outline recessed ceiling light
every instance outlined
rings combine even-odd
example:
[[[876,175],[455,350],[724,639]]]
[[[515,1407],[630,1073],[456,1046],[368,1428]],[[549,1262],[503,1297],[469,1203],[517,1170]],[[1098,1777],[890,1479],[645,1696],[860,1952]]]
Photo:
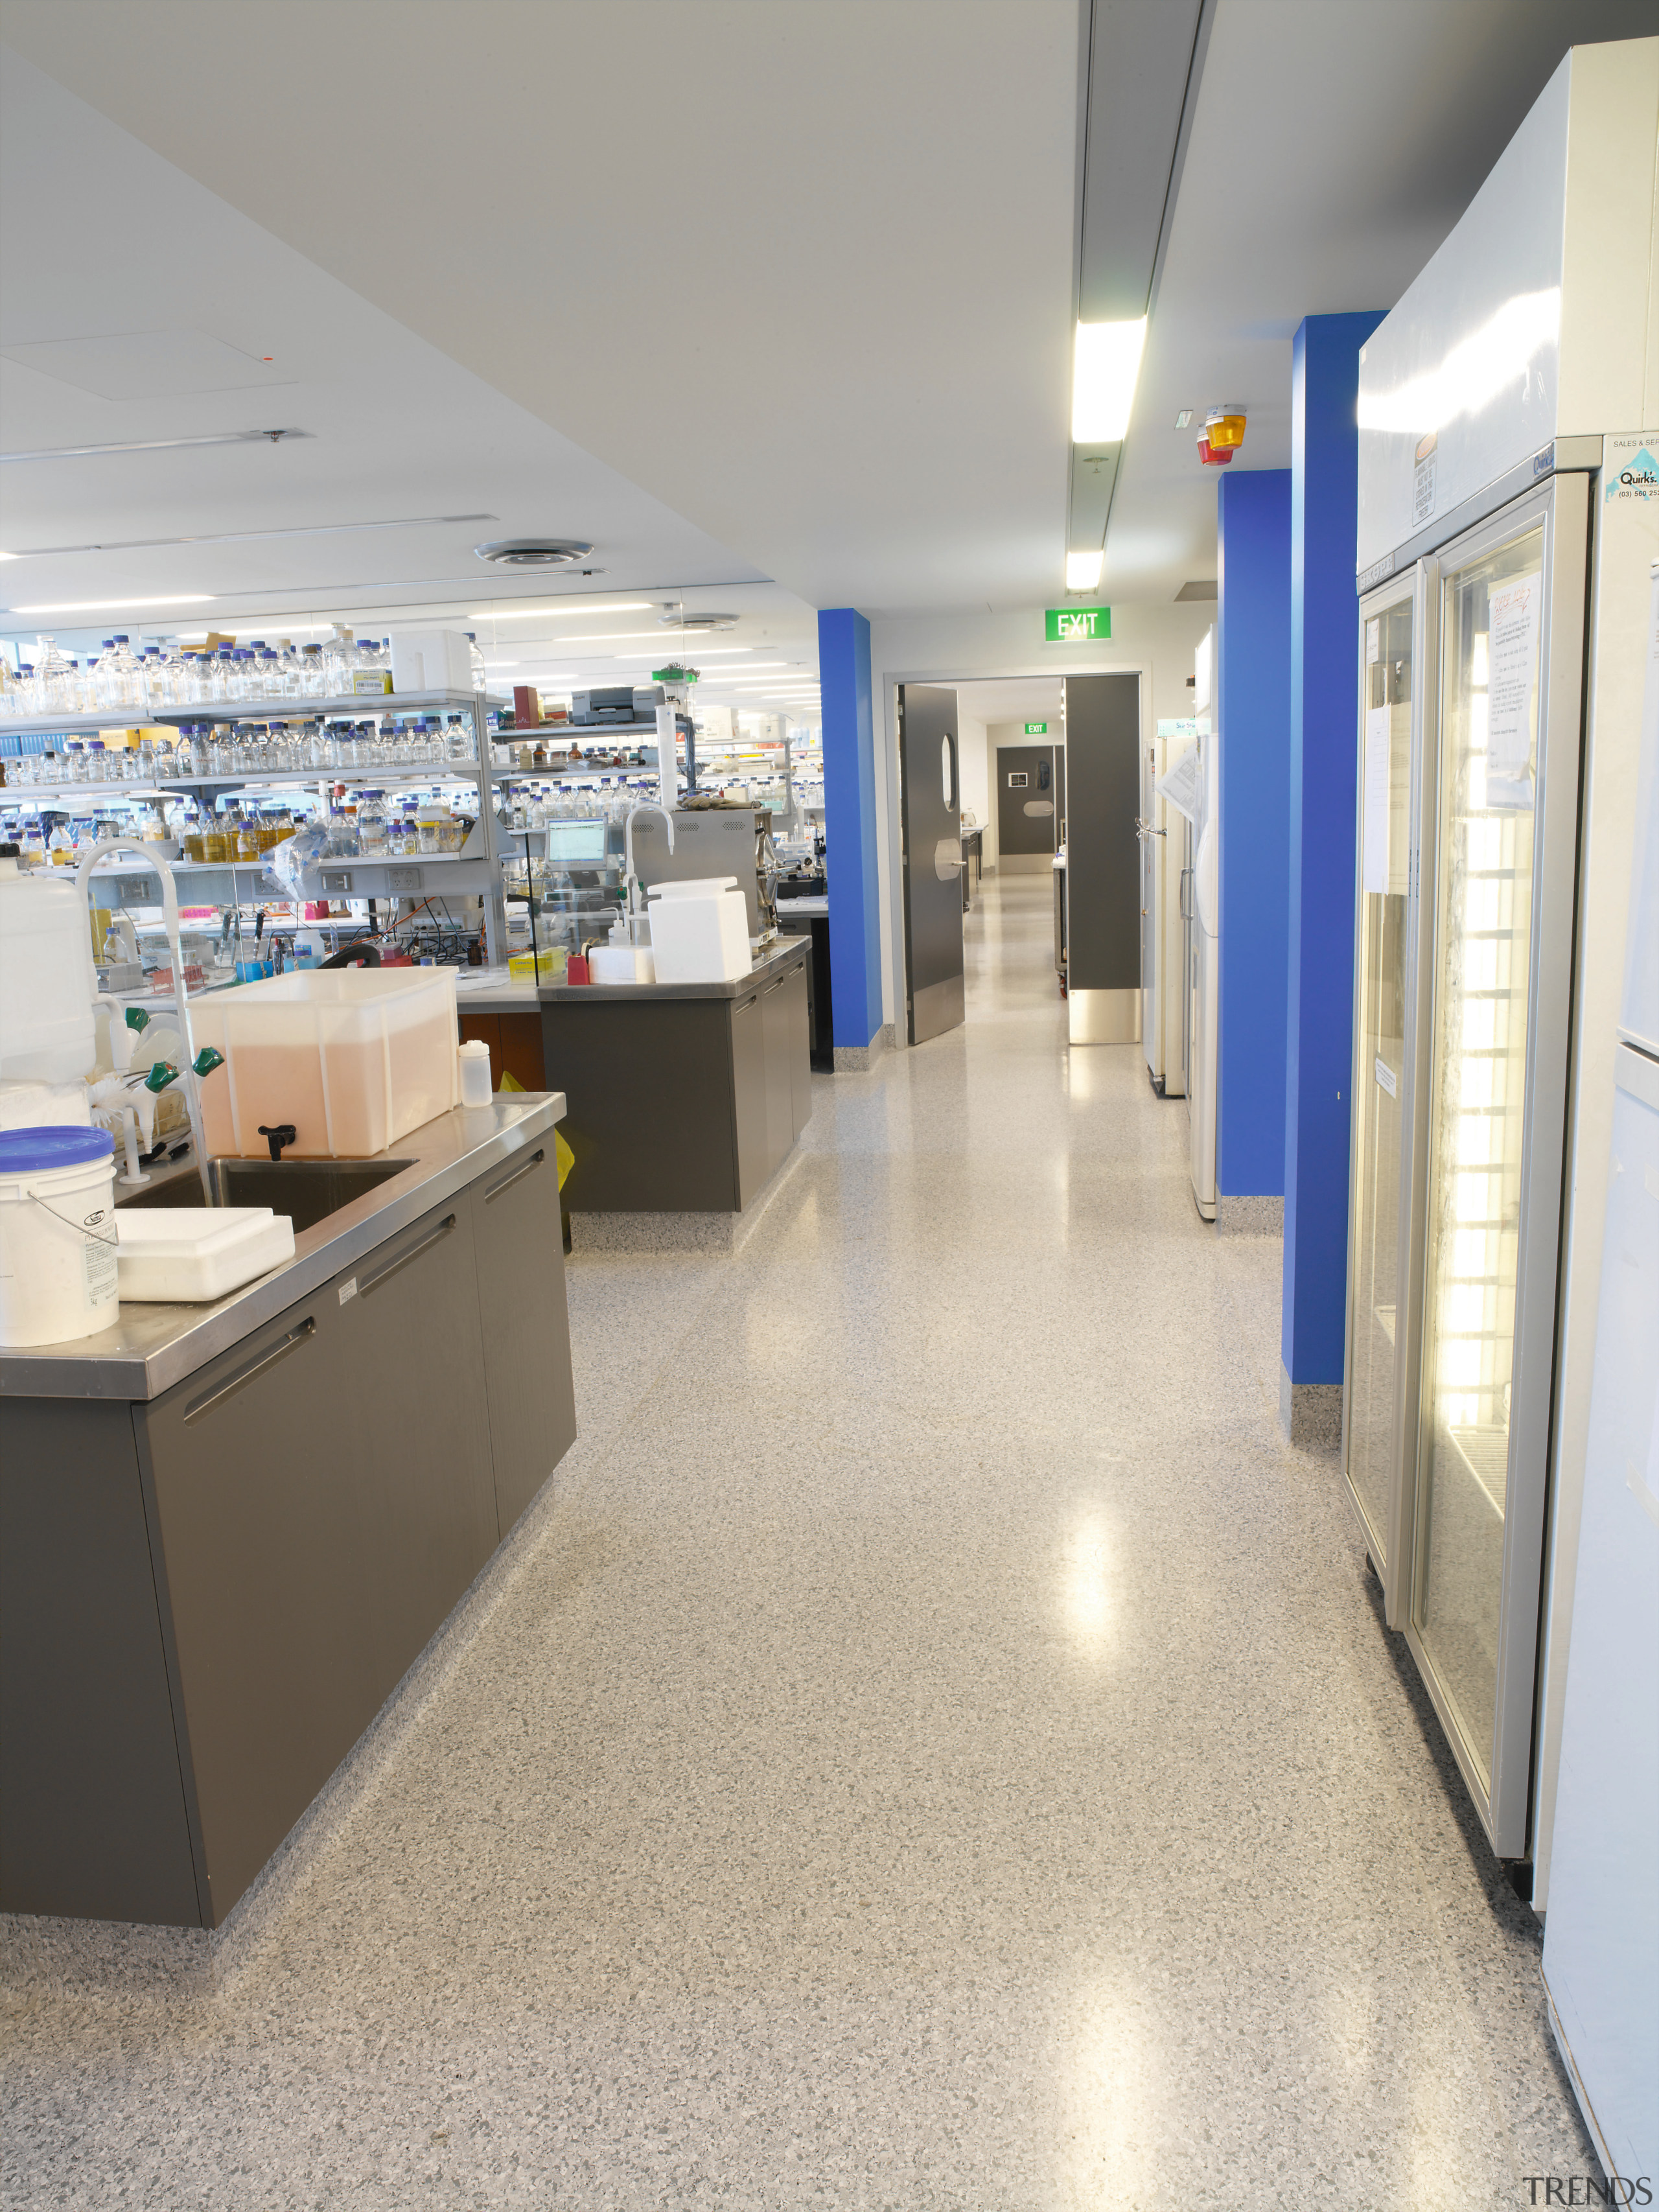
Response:
[[[107,611],[211,602],[216,595],[204,593],[179,593],[152,597],[124,598],[77,602],[34,604],[8,608],[4,611],[18,615],[37,615]]]
[[[490,563],[518,568],[542,568],[575,566],[586,560],[594,549],[591,542],[555,538],[528,538],[482,543],[474,548],[477,557]]]
[[[646,611],[652,602],[597,602],[580,596],[562,604],[514,606],[506,608],[474,611],[468,618],[477,622],[525,619],[544,616],[551,617],[588,617],[617,611]],[[650,636],[651,632],[617,634],[631,636]]]
[[[1095,589],[1098,585],[1103,563],[1103,553],[1097,550],[1067,553],[1066,566],[1066,587],[1068,592],[1085,592]]]

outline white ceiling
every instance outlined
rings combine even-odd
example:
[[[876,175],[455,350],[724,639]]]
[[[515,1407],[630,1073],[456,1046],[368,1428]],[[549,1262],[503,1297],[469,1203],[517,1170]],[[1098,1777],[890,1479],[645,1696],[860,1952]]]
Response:
[[[4,34],[33,61],[291,246],[724,546],[811,605],[925,606],[1040,600],[1054,574],[1066,484],[1076,0],[470,0],[465,7],[386,0],[8,0]],[[119,179],[100,175],[111,227],[123,236]]]
[[[1127,600],[1171,597],[1184,580],[1215,576],[1216,471],[1197,462],[1194,438],[1207,406],[1242,401],[1250,422],[1236,470],[1289,466],[1291,336],[1304,314],[1390,308],[1451,229],[1571,43],[1653,33],[1654,0],[1218,0],[1110,522],[1103,594]],[[1197,424],[1177,432],[1174,418],[1186,406],[1198,410]]]
[[[338,618],[368,634],[444,614],[477,630],[500,681],[620,681],[676,642],[655,635],[665,602],[734,614],[738,627],[712,640],[706,674],[754,658],[775,676],[817,672],[816,614],[667,507],[259,227],[28,64],[8,55],[0,92],[0,451],[299,427],[295,440],[7,463],[0,471],[0,544],[9,550],[95,546],[0,562],[0,635],[52,634],[70,651],[94,649],[121,611],[15,611],[121,601],[135,630],[315,633]],[[594,541],[602,575],[515,575],[478,561],[475,544],[550,529]],[[137,544],[202,532],[236,534],[231,543]],[[484,520],[385,526],[404,517],[485,516]],[[526,605],[578,609],[541,621],[522,619]],[[142,397],[105,397],[123,377]]]
[[[988,726],[1036,720],[1048,720],[1051,738],[1061,735],[1062,678],[1035,678],[968,681],[951,685],[957,695],[959,714]]]
[[[9,465],[0,471],[0,544],[13,549],[483,513],[495,521],[68,554],[0,566],[0,599],[10,605],[211,590],[201,614],[226,629],[281,612],[374,623],[574,589],[735,610],[744,642],[793,668],[816,665],[815,606],[854,604],[868,612],[1038,606],[1058,597],[1066,508],[1078,37],[1076,0],[3,0],[0,23],[25,62],[9,73],[0,204],[0,350],[160,333],[165,343],[0,362],[6,449],[294,424],[306,441]],[[1627,31],[1651,9],[1614,0],[1219,0],[1111,527],[1106,591],[1120,601],[1160,600],[1214,568],[1214,479],[1172,422],[1177,407],[1242,399],[1252,420],[1240,468],[1288,462],[1289,333],[1302,313],[1390,304],[1454,222],[1570,40]],[[474,541],[539,531],[592,538],[602,574],[584,586],[483,580]],[[510,626],[520,675],[545,681],[575,660],[550,626]]]

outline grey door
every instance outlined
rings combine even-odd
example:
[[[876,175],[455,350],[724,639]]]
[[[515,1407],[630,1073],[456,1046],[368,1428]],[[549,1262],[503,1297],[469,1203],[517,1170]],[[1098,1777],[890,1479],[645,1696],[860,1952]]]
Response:
[[[1056,762],[1064,757],[1054,745],[998,746],[995,750],[1000,862],[1023,856],[1039,857],[1045,864],[1056,848],[1059,824],[1063,811],[1062,775],[1057,772]]]
[[[901,686],[898,692],[908,1038],[915,1045],[963,1023],[964,1015],[957,702],[953,690],[912,684]]]

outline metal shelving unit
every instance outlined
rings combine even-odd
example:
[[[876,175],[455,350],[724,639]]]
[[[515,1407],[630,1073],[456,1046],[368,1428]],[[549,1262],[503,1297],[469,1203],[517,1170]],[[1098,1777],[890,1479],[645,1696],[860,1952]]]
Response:
[[[422,855],[416,861],[342,858],[320,866],[321,895],[365,898],[479,896],[483,899],[487,952],[491,965],[504,964],[507,956],[501,847],[491,787],[502,775],[489,766],[489,711],[505,708],[506,701],[477,692],[445,692],[412,694],[362,694],[321,699],[272,698],[0,720],[0,736],[75,736],[111,728],[173,727],[198,721],[236,723],[398,718],[431,714],[466,714],[471,722],[475,758],[373,769],[372,788],[386,788],[396,783],[456,781],[472,783],[478,792],[476,825],[460,854]],[[370,783],[354,765],[272,769],[252,777],[220,775],[154,779],[140,785],[119,782],[16,787],[33,804],[91,803],[189,794],[215,801],[223,795],[328,785],[342,780]],[[235,903],[240,899],[289,899],[292,894],[267,873],[262,860],[198,863],[170,862],[181,889],[197,891],[202,903]],[[160,902],[160,878],[142,866],[142,844],[135,840],[136,865],[101,867],[94,872],[100,888],[115,887],[106,903],[139,906]]]

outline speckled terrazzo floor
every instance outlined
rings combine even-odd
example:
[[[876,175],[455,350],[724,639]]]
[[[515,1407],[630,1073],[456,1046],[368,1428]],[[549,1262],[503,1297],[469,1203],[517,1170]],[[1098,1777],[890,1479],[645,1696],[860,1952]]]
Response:
[[[1046,881],[986,888],[969,927],[969,1026],[862,1074],[817,1079],[804,1156],[738,1257],[584,1255],[570,1272],[582,1435],[550,1489],[276,1866],[216,1941],[15,1920],[4,1926],[3,2203],[18,2207],[251,2208],[967,2207],[1509,2207],[1528,2202],[1525,2175],[1595,2171],[1544,2023],[1536,1927],[1494,1869],[1402,1650],[1383,1632],[1331,1460],[1286,1448],[1277,1433],[1279,1243],[1206,1230],[1187,1195],[1182,1109],[1152,1096],[1137,1048],[1068,1051],[1052,972]]]

